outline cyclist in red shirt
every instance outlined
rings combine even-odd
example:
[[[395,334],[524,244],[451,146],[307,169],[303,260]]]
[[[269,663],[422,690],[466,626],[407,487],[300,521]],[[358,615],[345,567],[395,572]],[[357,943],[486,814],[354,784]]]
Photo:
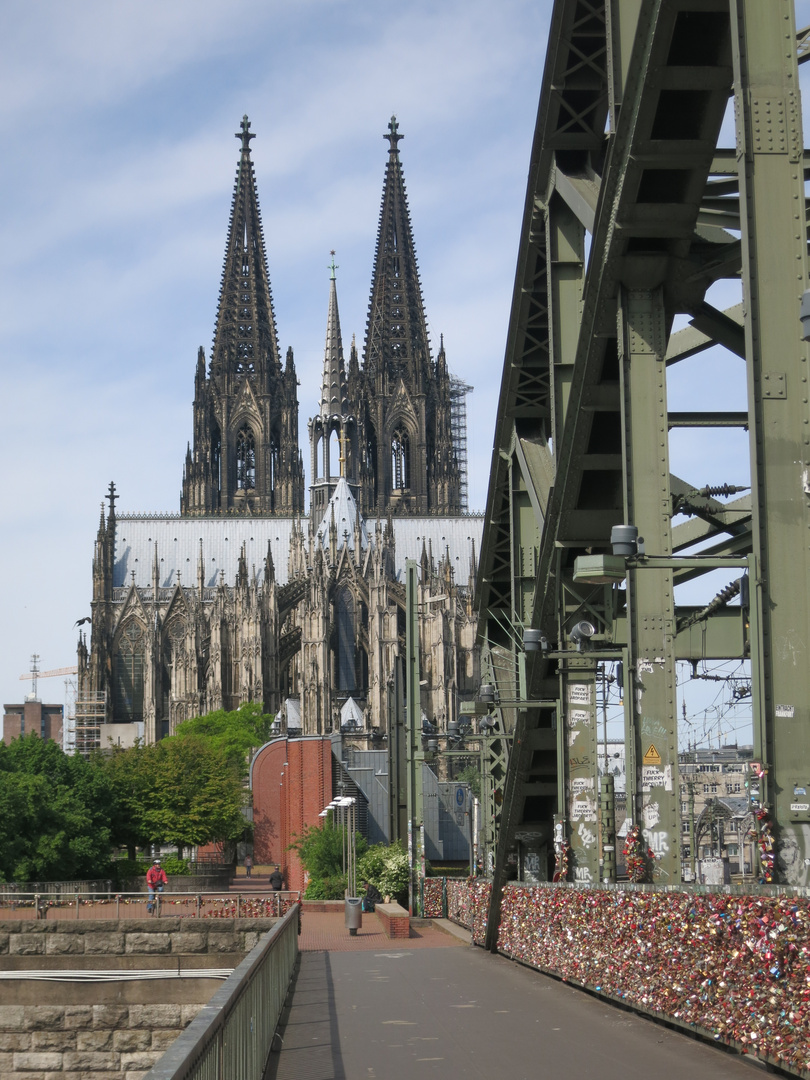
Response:
[[[167,876],[162,867],[159,859],[155,859],[153,864],[147,872],[146,877],[148,892],[148,898],[147,911],[151,914],[155,906],[155,892],[163,893],[164,887],[168,882]]]

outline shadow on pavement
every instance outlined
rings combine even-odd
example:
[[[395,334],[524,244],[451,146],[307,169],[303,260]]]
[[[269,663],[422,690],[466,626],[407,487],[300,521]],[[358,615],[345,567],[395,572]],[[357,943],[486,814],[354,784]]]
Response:
[[[337,1018],[334,996],[334,985],[328,952],[300,952],[299,964],[288,999],[291,1003],[284,1013],[277,1037],[281,1051],[271,1053],[264,1080],[346,1080],[339,1044]]]

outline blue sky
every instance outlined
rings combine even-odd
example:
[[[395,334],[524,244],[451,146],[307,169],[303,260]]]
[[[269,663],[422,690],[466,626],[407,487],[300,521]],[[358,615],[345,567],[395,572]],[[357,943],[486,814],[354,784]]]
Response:
[[[363,341],[387,144],[382,137],[394,112],[405,138],[400,144],[431,334],[435,343],[443,331],[451,370],[476,387],[469,399],[470,505],[483,508],[527,173],[551,5],[528,0],[360,3],[355,0],[123,2],[7,0],[0,18],[0,231],[0,377],[6,450],[0,535],[3,568],[0,679],[3,702],[16,702],[28,686],[17,679],[37,651],[42,670],[75,664],[76,620],[89,613],[92,549],[103,492],[114,479],[123,511],[177,511],[186,443],[191,437],[193,378],[198,346],[210,348],[239,143],[233,138],[243,114],[249,114],[280,345],[296,352],[304,461],[309,461],[304,425],[317,408],[327,312],[329,251],[336,249],[343,342]],[[63,700],[58,678],[40,686],[44,700]]]
[[[75,664],[76,619],[89,614],[92,550],[101,500],[111,479],[118,486],[120,512],[177,511],[186,443],[191,437],[193,378],[197,347],[210,348],[239,143],[232,136],[246,112],[257,136],[252,144],[281,347],[293,346],[300,383],[301,446],[308,466],[305,422],[317,409],[327,309],[329,251],[335,248],[344,346],[355,332],[362,347],[387,146],[382,137],[394,112],[405,140],[400,144],[428,318],[434,346],[443,332],[451,370],[476,388],[468,400],[471,509],[484,506],[532,136],[545,54],[551,0],[399,0],[296,0],[77,1],[6,0],[0,19],[0,374],[6,454],[0,536],[3,573],[0,663],[2,702],[18,701],[28,685],[17,680],[37,651],[43,670]],[[746,443],[712,446],[673,437],[673,469],[698,483],[747,482]],[[713,365],[677,366],[670,389],[671,408],[693,408],[695,369],[705,381],[700,399],[740,409],[740,366],[719,358]],[[706,728],[720,684],[706,684],[690,706],[691,725]],[[41,686],[43,700],[62,701],[63,682],[55,679]],[[796,25],[810,23],[810,0],[799,0]],[[717,305],[736,302],[733,289]]]

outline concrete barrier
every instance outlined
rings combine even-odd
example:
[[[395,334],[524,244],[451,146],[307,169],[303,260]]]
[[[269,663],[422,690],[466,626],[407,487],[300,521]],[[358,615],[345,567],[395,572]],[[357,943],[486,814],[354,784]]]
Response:
[[[377,903],[375,907],[375,912],[387,937],[393,939],[410,938],[410,921],[408,911],[398,904],[392,903]]]

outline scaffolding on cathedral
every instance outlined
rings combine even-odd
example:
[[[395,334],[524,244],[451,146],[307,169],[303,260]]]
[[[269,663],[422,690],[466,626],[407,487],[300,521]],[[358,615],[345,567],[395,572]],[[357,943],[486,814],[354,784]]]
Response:
[[[75,721],[74,726],[75,752],[86,756],[94,750],[100,749],[101,743],[101,727],[106,721],[106,692],[87,691],[77,698],[75,708]]]
[[[474,388],[456,376],[450,375],[451,424],[451,434],[459,471],[460,508],[462,512],[468,512],[468,483],[466,397]]]

